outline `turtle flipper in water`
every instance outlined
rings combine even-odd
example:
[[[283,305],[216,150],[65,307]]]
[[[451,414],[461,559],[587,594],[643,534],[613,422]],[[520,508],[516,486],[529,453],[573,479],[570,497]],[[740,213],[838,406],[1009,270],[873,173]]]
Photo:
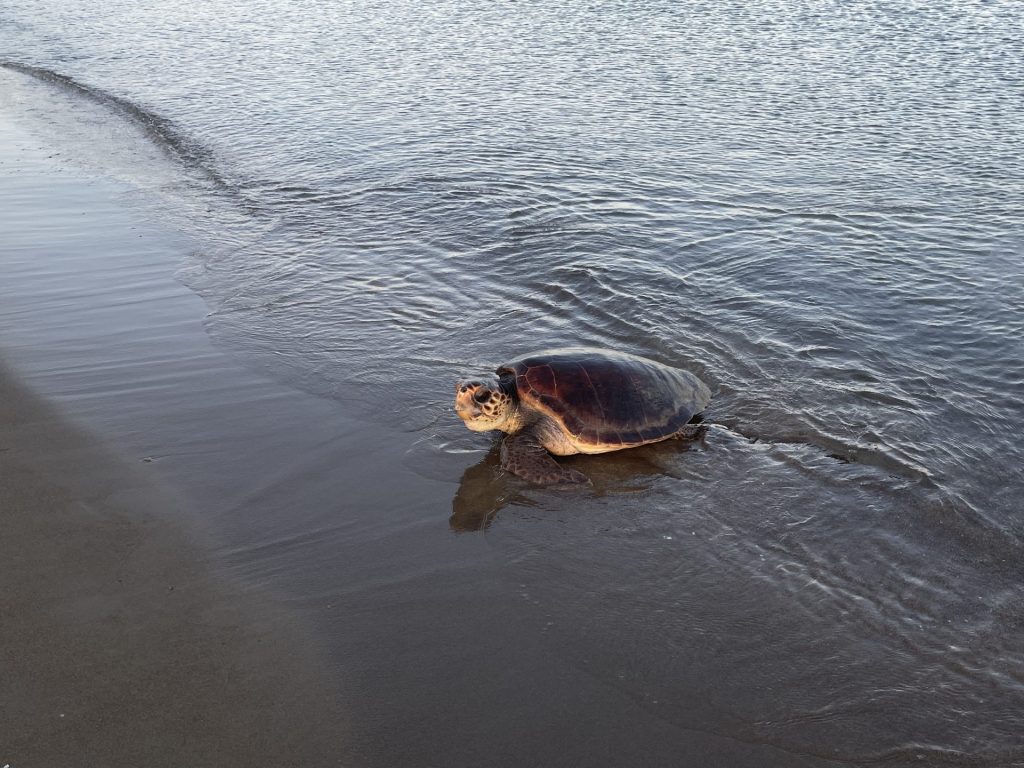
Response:
[[[708,427],[706,423],[696,423],[688,424],[683,427],[674,435],[674,439],[681,440],[688,443],[699,442],[704,446]]]
[[[550,486],[576,486],[590,483],[589,477],[577,471],[563,466],[554,460],[535,435],[529,429],[506,437],[501,446],[501,462],[502,468],[532,483]]]

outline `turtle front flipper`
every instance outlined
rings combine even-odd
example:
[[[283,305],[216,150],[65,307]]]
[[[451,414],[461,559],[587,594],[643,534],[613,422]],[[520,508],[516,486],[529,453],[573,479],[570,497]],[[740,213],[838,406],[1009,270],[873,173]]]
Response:
[[[692,443],[699,441],[704,446],[708,428],[707,424],[701,423],[691,423],[682,427],[673,437],[677,439]]]
[[[554,460],[534,434],[528,430],[506,437],[501,446],[501,462],[502,468],[532,483],[551,486],[572,486],[589,484],[590,480],[583,474],[575,470],[561,466]]]

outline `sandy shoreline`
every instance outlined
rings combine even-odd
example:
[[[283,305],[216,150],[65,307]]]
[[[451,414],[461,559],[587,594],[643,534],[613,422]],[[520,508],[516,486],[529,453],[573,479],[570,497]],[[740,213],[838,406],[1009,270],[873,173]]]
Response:
[[[79,430],[0,367],[0,555],[3,602],[0,639],[0,665],[4,670],[3,742],[0,762],[20,765],[251,765],[258,764],[339,765],[340,746],[324,735],[340,731],[341,716],[291,617],[219,574],[188,531],[170,520],[182,515],[176,504],[141,467],[124,462],[94,437]]]
[[[304,617],[262,587],[240,581],[215,554],[204,513],[167,484],[167,468],[134,455],[141,444],[166,444],[167,438],[136,420],[137,445],[82,407],[94,395],[104,402],[95,412],[133,417],[155,409],[149,381],[161,367],[183,370],[183,360],[208,371],[217,355],[177,347],[201,335],[199,316],[185,311],[164,263],[181,246],[152,237],[148,250],[114,200],[96,191],[95,178],[68,170],[44,145],[4,116],[0,121],[0,199],[4,204],[0,261],[5,279],[0,286],[0,355],[0,609],[0,766],[165,766],[341,765],[348,724],[324,650]],[[124,288],[102,270],[101,259],[120,252],[140,270]],[[109,336],[149,327],[136,344],[110,344]],[[105,294],[93,293],[75,269],[111,286]],[[130,299],[124,321],[112,322],[109,313]],[[85,314],[74,314],[66,297],[75,295]],[[61,332],[44,339],[49,323]],[[25,270],[35,275],[21,281],[13,278]],[[173,424],[172,413],[153,416]],[[115,437],[116,448],[98,435]],[[195,393],[183,387],[183,402]]]

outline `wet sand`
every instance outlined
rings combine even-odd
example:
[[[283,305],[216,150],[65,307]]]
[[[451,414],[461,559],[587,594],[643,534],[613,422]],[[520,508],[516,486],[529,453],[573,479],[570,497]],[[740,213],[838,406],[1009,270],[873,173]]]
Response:
[[[4,672],[0,762],[14,766],[55,765],[340,765],[342,716],[297,620],[258,593],[219,574],[192,533],[179,523],[184,510],[143,468],[129,464],[25,388],[8,370],[0,368],[0,573],[3,600],[0,665]]]
[[[104,280],[98,261],[113,252],[131,253],[140,270],[162,271],[161,285],[173,284],[166,267],[150,250],[127,241],[130,216],[114,215],[120,202],[103,198],[86,174],[71,172],[27,132],[0,115],[0,197],[3,201],[0,308],[0,491],[0,765],[220,766],[345,764],[348,723],[326,653],[306,615],[268,587],[241,578],[215,556],[216,542],[202,509],[168,484],[168,475],[153,458],[133,455],[137,446],[97,415],[102,412],[132,416],[142,410],[164,420],[151,396],[125,397],[125,390],[148,391],[154,360],[139,355],[140,368],[127,371],[115,361],[133,353],[98,340],[97,328],[51,291],[55,280],[98,316],[127,300],[150,308],[149,314],[127,307],[130,319],[122,334],[169,309],[155,297],[152,279],[97,295],[67,271],[72,263]],[[140,420],[132,430],[151,445],[166,445],[167,435],[149,431]],[[65,345],[42,340],[49,323],[64,330]],[[161,324],[161,333],[181,336],[182,313],[174,307],[175,325]],[[90,356],[104,374],[102,383],[92,379],[81,362]],[[31,264],[40,279],[19,283],[13,274]],[[144,343],[159,357],[174,349],[149,337]],[[80,407],[102,391],[106,410]],[[160,250],[181,255],[180,243],[167,241]],[[58,399],[58,404],[37,394],[40,386]],[[197,366],[208,366],[210,357],[192,356]],[[198,314],[188,320],[199,337]],[[182,368],[172,353],[166,364]]]

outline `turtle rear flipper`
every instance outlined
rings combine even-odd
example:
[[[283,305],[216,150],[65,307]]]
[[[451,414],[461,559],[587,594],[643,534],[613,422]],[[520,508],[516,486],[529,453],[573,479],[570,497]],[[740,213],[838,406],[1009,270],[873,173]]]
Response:
[[[505,438],[501,446],[501,462],[502,468],[532,483],[550,486],[577,486],[591,483],[588,477],[577,471],[560,465],[553,459],[534,434],[527,430]]]

